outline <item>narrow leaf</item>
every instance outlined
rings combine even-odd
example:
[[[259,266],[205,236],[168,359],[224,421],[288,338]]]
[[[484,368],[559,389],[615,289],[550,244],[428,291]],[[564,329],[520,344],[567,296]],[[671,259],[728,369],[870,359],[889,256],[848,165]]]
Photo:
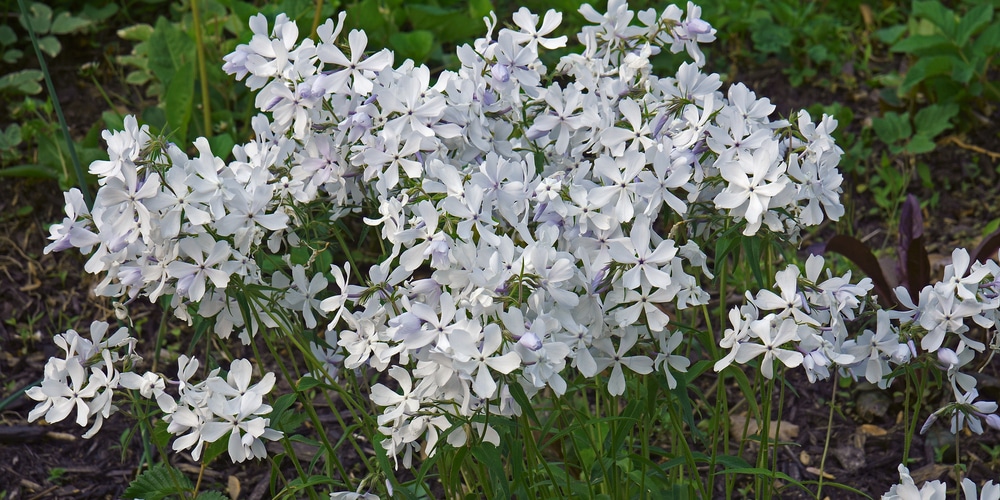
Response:
[[[878,260],[869,248],[864,245],[861,241],[853,237],[845,235],[836,235],[826,243],[824,253],[831,252],[839,253],[849,259],[863,271],[866,275],[872,279],[879,296],[880,302],[887,307],[894,305],[894,299],[887,281]]]

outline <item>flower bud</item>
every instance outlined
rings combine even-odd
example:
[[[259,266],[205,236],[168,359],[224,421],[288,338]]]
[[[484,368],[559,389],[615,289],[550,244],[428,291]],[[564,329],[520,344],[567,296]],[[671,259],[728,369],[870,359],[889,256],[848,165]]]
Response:
[[[522,336],[517,343],[528,349],[532,351],[537,351],[542,348],[542,343],[535,333],[529,331]]]
[[[923,425],[920,430],[920,435],[924,434],[928,431],[930,427],[938,418],[936,413],[930,415]]]
[[[948,368],[949,368],[959,365],[959,359],[957,355],[951,348],[942,347],[937,352],[938,361],[943,365]]]
[[[990,414],[985,416],[985,420],[988,426],[996,430],[1000,430],[1000,415],[994,414]]]

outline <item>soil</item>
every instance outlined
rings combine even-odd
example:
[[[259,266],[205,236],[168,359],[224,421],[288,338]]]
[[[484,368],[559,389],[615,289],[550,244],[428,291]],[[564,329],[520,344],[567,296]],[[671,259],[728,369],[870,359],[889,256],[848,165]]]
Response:
[[[4,179],[0,187],[0,402],[40,379],[47,358],[58,353],[51,336],[71,326],[85,327],[94,319],[111,321],[114,316],[106,301],[93,297],[94,278],[83,272],[83,258],[71,252],[44,255],[48,224],[62,220],[63,198],[55,182],[26,179]],[[884,392],[867,390],[857,384],[837,388],[835,401],[832,382],[810,384],[799,371],[791,371],[787,379],[785,423],[797,426],[794,444],[778,448],[777,468],[795,479],[815,481],[826,441],[831,399],[834,407],[829,454],[824,465],[830,481],[850,485],[875,498],[899,479],[896,468],[903,453],[903,387]],[[119,498],[140,467],[144,448],[138,436],[122,440],[135,423],[118,413],[105,423],[103,430],[90,440],[79,438],[83,431],[73,423],[46,425],[25,420],[35,402],[21,396],[0,409],[0,496],[12,499],[57,498]],[[1000,216],[995,158],[949,142],[921,159],[934,167],[939,203],[923,213],[929,250],[936,261],[945,262],[955,246],[975,247],[987,222]],[[839,101],[855,110],[855,123],[841,125],[856,131],[881,108],[875,91],[860,83],[831,94],[828,87],[791,86],[775,62],[740,73],[740,79],[762,96],[768,96],[782,114],[814,104]],[[57,91],[74,134],[81,137],[106,109],[96,89],[79,78],[77,61],[91,59],[93,47],[80,59],[68,51],[55,64]],[[233,498],[264,498],[268,496],[269,464],[256,462],[233,466],[220,459],[206,471],[206,486],[229,493]],[[983,436],[961,435],[961,461],[968,466],[967,475],[979,482],[1000,477],[1000,432],[988,430]],[[951,474],[955,455],[950,437],[935,432],[913,438],[911,472],[921,468],[923,479],[939,479]],[[856,216],[848,222],[855,234],[892,248],[894,235],[868,193],[858,193],[852,183],[844,190]],[[994,110],[988,125],[972,130],[961,142],[994,151],[1000,150],[996,134],[998,115]],[[1000,359],[992,361],[978,376],[983,400],[1000,400]],[[141,338],[153,338],[163,319],[159,308],[132,309]],[[831,498],[862,498],[857,494],[826,485],[823,492]],[[810,237],[812,242],[821,241],[839,230],[831,223]],[[196,476],[198,462],[182,457],[175,464]],[[916,182],[911,184],[921,199],[929,200],[935,193]],[[788,498],[811,498],[814,494],[787,489],[781,495]],[[743,398],[736,387],[730,389],[731,402]],[[104,85],[114,85],[113,76],[105,76]],[[168,328],[184,329],[167,318]],[[925,401],[928,408],[938,401]]]

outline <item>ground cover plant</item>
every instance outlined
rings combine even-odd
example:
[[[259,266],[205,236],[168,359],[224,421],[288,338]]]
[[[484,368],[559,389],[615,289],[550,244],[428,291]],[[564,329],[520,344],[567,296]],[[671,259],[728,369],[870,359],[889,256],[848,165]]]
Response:
[[[385,50],[368,52],[366,31],[349,29],[345,15],[318,25],[313,39],[286,15],[251,17],[252,39],[226,56],[223,70],[248,86],[259,114],[251,120],[252,140],[225,151],[203,137],[179,146],[128,115],[122,129],[103,133],[110,158],[89,164],[99,187],[92,205],[79,189],[65,192],[66,219],[52,226],[48,252],[78,249],[116,315],[58,335],[40,386],[27,389],[31,420],[74,421],[92,438],[115,412],[128,412],[146,446],[147,466],[124,493],[125,497],[222,496],[203,487],[204,471],[215,461],[269,460],[269,496],[351,498],[406,496],[683,497],[863,494],[904,498],[945,495],[945,482],[917,485],[910,474],[912,440],[945,424],[958,462],[963,439],[1000,426],[996,403],[980,398],[976,373],[993,361],[999,265],[956,248],[941,280],[912,294],[902,288],[891,291],[897,309],[883,309],[871,280],[832,270],[820,255],[789,264],[806,229],[844,216],[835,119],[798,110],[789,120],[771,118],[775,105],[738,82],[723,92],[721,77],[708,71],[700,46],[717,35],[695,5],[635,12],[613,1],[604,13],[584,6],[578,46],[556,31],[561,13],[517,10],[507,27],[487,16],[485,37],[456,48],[459,69],[437,73]],[[881,491],[860,491],[826,473],[838,390],[856,383],[902,392],[903,447],[896,485]],[[795,434],[784,418],[795,372],[812,383],[833,379],[823,451],[806,475],[791,476],[776,465]],[[162,306],[196,332],[193,341],[169,369],[138,356],[149,341],[158,357],[162,338],[141,338],[132,315],[147,300]],[[952,482],[966,498],[998,498],[1000,487],[955,463]],[[650,62],[663,51],[691,58],[665,74]],[[182,452],[201,465],[194,473],[176,466]],[[548,49],[564,52],[551,62],[541,58]]]

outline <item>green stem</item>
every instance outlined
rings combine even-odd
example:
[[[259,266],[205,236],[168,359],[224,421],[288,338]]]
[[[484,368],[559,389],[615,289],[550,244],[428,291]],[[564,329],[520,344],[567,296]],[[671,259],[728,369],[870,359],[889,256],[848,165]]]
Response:
[[[825,476],[825,465],[828,454],[832,431],[833,416],[835,411],[836,398],[839,385],[839,372],[835,371],[833,379],[833,388],[830,403],[830,412],[828,417],[827,428],[823,451],[821,458],[819,470],[820,470],[816,498],[823,498],[821,494],[822,493],[823,483]]]
[[[39,62],[40,68],[43,73],[45,82],[64,136],[77,179],[77,184],[88,207],[93,207],[93,199],[86,184],[82,168],[75,149],[75,145],[71,136],[53,84],[35,32],[30,22],[23,23],[27,29]],[[24,0],[17,0],[23,19],[30,19]]]
[[[212,135],[211,116],[211,107],[203,35],[198,0],[191,0],[191,7],[193,19],[196,47],[197,61],[202,98],[203,133],[206,138]]]

